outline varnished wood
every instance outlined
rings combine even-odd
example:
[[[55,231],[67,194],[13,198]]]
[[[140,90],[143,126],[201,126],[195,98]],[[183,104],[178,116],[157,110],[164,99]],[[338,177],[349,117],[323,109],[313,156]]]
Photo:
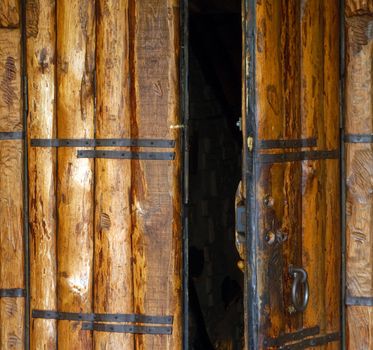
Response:
[[[257,257],[258,271],[257,285],[259,297],[259,347],[262,348],[264,339],[304,328],[318,326],[322,334],[340,331],[340,256],[339,164],[338,160],[307,161],[258,166],[258,178],[256,183],[258,236]],[[301,1],[256,1],[256,64],[257,132],[259,140],[317,138],[317,145],[313,150],[337,150],[339,146],[339,73],[339,50],[339,2],[326,2],[319,0]],[[290,266],[302,267],[307,271],[310,289],[309,305],[303,313],[295,312],[290,293],[293,280],[288,271]],[[281,235],[286,239],[280,243],[268,244],[268,234]],[[300,149],[258,150],[262,153],[279,153],[295,151]],[[335,342],[320,348],[337,349],[339,344]],[[268,206],[265,201],[269,196],[272,204]]]
[[[346,224],[347,258],[346,266],[347,282],[347,294],[351,296],[373,297],[373,276],[372,232],[373,223],[371,217],[372,206],[371,195],[373,172],[373,155],[372,144],[346,144],[346,187],[347,191],[346,206]],[[373,2],[367,1],[347,0],[346,5],[346,85],[345,93],[346,109],[346,133],[353,134],[361,133],[368,134],[373,132],[372,106],[373,72],[372,68],[373,40],[370,29],[373,24]],[[358,350],[372,347],[373,341],[371,335],[373,330],[372,307],[357,307],[347,306],[347,347]]]
[[[12,28],[19,27],[20,15],[20,1],[18,0],[1,0],[0,5],[0,27],[8,28]]]
[[[177,148],[175,161],[132,161],[131,189],[132,223],[134,306],[137,313],[164,315],[174,315],[172,336],[136,335],[136,349],[182,349],[181,319],[181,230],[180,211],[181,207],[180,174],[180,154]],[[131,71],[133,82],[131,92],[132,109],[131,128],[131,138],[151,138],[178,139],[179,131],[171,127],[180,123],[178,81],[179,33],[179,0],[161,0],[137,1],[131,0],[130,8],[131,26],[131,38],[133,45],[130,49]]]
[[[56,195],[56,150],[49,148],[35,148],[29,146],[28,151],[29,201],[29,222],[30,286],[30,314],[33,309],[50,310],[57,310],[57,292],[56,288],[57,278],[56,244],[57,232]],[[56,37],[55,28],[55,3],[46,0],[28,1],[26,17],[27,70],[28,82],[28,140],[35,138],[56,138],[56,97],[55,74],[56,62],[55,41]],[[57,320],[30,319],[30,348],[34,350],[41,349],[56,349],[57,343]]]
[[[23,200],[23,140],[1,140],[0,145],[0,289],[25,288],[24,273]],[[21,61],[20,30],[0,29],[0,131],[5,132],[23,131],[23,122],[21,96],[21,74],[20,65]],[[24,349],[24,326],[25,298],[18,298],[5,297],[0,299],[0,349]]]
[[[94,309],[96,313],[133,313],[133,293],[131,225],[131,160],[119,160],[97,159],[95,167],[95,228]],[[130,89],[129,70],[129,18],[128,0],[99,0],[98,5],[97,32],[97,86],[96,90],[97,102],[97,121],[96,138],[130,138],[130,133],[131,104],[129,96]],[[94,337],[94,346],[98,349],[134,349],[134,335],[126,334],[95,332]]]
[[[92,312],[93,294],[92,274],[93,262],[93,228],[94,205],[93,190],[94,170],[93,161],[89,159],[77,159],[77,148],[59,148],[58,153],[58,184],[57,188],[58,226],[57,251],[58,261],[58,310],[69,312]],[[94,91],[93,84],[95,64],[95,1],[65,0],[58,0],[57,5],[57,120],[59,138],[94,138]],[[79,322],[69,321],[58,321],[58,349],[93,349],[91,332],[82,331]]]

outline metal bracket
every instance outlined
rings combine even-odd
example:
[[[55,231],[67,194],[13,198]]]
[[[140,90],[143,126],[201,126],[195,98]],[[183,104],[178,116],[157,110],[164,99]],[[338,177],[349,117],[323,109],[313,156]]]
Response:
[[[371,134],[346,134],[344,137],[344,141],[347,143],[372,143],[373,141],[373,135]]]
[[[275,154],[257,154],[256,162],[263,164],[264,163],[278,163],[298,161],[311,160],[335,159],[339,159],[339,150],[332,150],[328,151],[310,151],[290,152]]]
[[[31,146],[36,147],[144,147],[167,148],[175,148],[175,140],[149,139],[138,139],[116,138],[111,139],[31,139]]]
[[[173,316],[155,316],[136,314],[118,314],[86,313],[78,313],[62,312],[47,310],[32,310],[32,318],[53,319],[59,320],[82,321],[88,321],[95,322],[93,321],[104,322],[117,322],[140,323],[173,324]]]
[[[237,206],[236,209],[236,232],[241,233],[246,233],[246,207],[244,206]]]
[[[175,160],[175,152],[137,152],[125,151],[103,150],[79,150],[77,154],[77,158],[96,158],[119,159],[127,159],[150,160]]]
[[[320,333],[320,327],[318,326],[314,326],[316,327],[305,328],[291,333],[287,333],[281,334],[276,338],[267,338],[263,341],[264,346],[268,347],[281,346],[289,342],[291,342],[304,339],[304,338],[312,336],[317,335]]]
[[[82,323],[82,330],[87,330],[103,332],[125,333],[138,334],[168,335],[172,334],[172,327],[160,326],[150,326],[128,325],[116,325],[110,324],[88,323]]]
[[[25,135],[23,131],[19,131],[15,132],[0,132],[0,140],[23,140]]]
[[[317,139],[315,138],[308,138],[304,139],[288,139],[266,140],[258,140],[258,147],[261,149],[271,149],[292,148],[313,147],[317,147]]]
[[[360,297],[350,296],[346,296],[346,299],[345,304],[349,306],[373,306],[373,297]]]
[[[26,295],[26,290],[21,288],[15,288],[11,289],[0,289],[0,298],[5,297],[9,297],[16,298],[25,297]]]
[[[340,333],[331,333],[326,335],[318,337],[303,340],[303,341],[297,343],[286,345],[282,347],[278,348],[281,350],[301,350],[313,347],[324,345],[331,342],[339,341],[340,339]]]

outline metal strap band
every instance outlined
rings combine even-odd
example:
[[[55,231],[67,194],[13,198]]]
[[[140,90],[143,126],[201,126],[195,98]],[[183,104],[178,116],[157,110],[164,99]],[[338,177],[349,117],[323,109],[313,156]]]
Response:
[[[318,346],[324,345],[331,342],[339,341],[340,339],[340,333],[333,333],[318,337],[303,340],[303,341],[296,343],[280,347],[281,350],[300,350]]]
[[[18,288],[15,288],[11,289],[0,289],[0,298],[5,297],[9,297],[16,298],[25,297],[26,293],[25,289]]]
[[[103,332],[125,333],[138,334],[143,334],[164,335],[168,335],[172,334],[172,327],[160,326],[149,326],[127,325],[117,325],[109,324],[87,323],[82,323],[82,330],[87,330]]]
[[[175,148],[175,140],[148,139],[137,139],[115,138],[112,139],[31,139],[31,146],[36,147],[111,147],[144,147],[167,148]]]
[[[371,134],[346,134],[344,137],[344,141],[347,143],[372,143],[373,141],[373,135]]]
[[[175,159],[175,152],[138,152],[122,151],[100,150],[79,150],[77,154],[77,158],[96,158],[119,159],[127,159],[150,160],[171,160]]]
[[[301,340],[307,337],[317,335],[321,332],[319,326],[314,326],[316,327],[307,328],[299,330],[295,332],[282,334],[280,335],[276,338],[266,338],[264,341],[264,345],[268,347],[279,346],[283,345],[286,343],[298,340]]]
[[[346,300],[345,304],[349,306],[373,306],[373,297],[362,297],[346,296]]]
[[[278,163],[298,161],[311,160],[335,159],[339,158],[339,150],[332,150],[330,151],[310,151],[292,152],[277,154],[257,154],[257,159],[255,160],[259,163]]]
[[[24,139],[24,132],[22,131],[18,131],[20,132],[0,132],[0,140],[20,140]]]
[[[263,140],[259,140],[258,143],[258,147],[261,149],[270,149],[293,148],[312,147],[316,147],[317,145],[317,139],[315,138],[309,138],[305,139],[293,139]]]
[[[95,322],[93,321],[108,322],[117,322],[140,323],[170,324],[174,323],[173,322],[173,316],[155,316],[136,314],[106,314],[96,313],[98,314],[90,313],[79,313],[61,312],[46,310],[32,310],[32,318],[54,319],[59,320],[82,321],[88,321]]]

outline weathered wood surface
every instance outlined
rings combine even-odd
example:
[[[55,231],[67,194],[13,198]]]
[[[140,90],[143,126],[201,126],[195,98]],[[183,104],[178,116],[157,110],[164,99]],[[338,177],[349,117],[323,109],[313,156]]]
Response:
[[[119,160],[97,159],[95,166],[95,224],[94,307],[95,313],[133,313],[133,291],[131,225],[131,160]],[[100,0],[98,4],[97,33],[97,86],[96,90],[97,102],[97,121],[96,138],[130,138],[131,102],[129,96],[130,91],[129,70],[129,35],[128,0]],[[94,337],[95,349],[134,349],[134,335],[113,333],[95,332]]]
[[[25,288],[24,276],[23,197],[23,140],[0,140],[0,289]],[[21,72],[20,68],[21,58],[20,29],[0,29],[0,132],[14,132],[23,130],[23,120],[21,98]],[[25,298],[0,298],[0,349],[24,349],[24,324]]]
[[[50,310],[57,310],[57,263],[56,250],[57,228],[56,197],[56,149],[31,147],[29,142],[28,155],[29,199],[29,245],[30,267],[30,314],[33,309]],[[56,58],[55,41],[56,37],[55,28],[55,3],[47,0],[27,1],[26,16],[27,70],[28,84],[28,141],[33,138],[45,138],[50,139],[56,137],[56,96],[55,76]],[[30,319],[30,348],[34,350],[39,349],[55,349],[57,345],[57,320]]]
[[[58,187],[57,191],[58,225],[57,250],[58,262],[58,274],[57,279],[58,293],[58,310],[69,312],[92,312],[93,302],[93,266],[94,202],[93,193],[94,171],[94,163],[92,159],[77,159],[77,148],[58,148]],[[94,92],[95,46],[95,1],[67,0],[58,0],[57,6],[57,137],[62,138],[94,138]],[[92,332],[81,331],[81,322],[65,321],[58,321],[58,349],[93,349]]]
[[[372,144],[346,144],[346,186],[347,190],[346,209],[346,221],[347,259],[346,264],[347,282],[347,295],[361,297],[373,297],[373,257],[372,248],[373,234],[372,205],[373,153]],[[346,121],[346,134],[373,134],[373,85],[373,72],[372,68],[373,50],[373,37],[371,29],[373,25],[373,3],[368,1],[347,0],[346,5]],[[357,350],[371,348],[373,344],[372,336],[373,328],[372,307],[357,307],[347,306],[347,316],[348,348]]]
[[[340,258],[339,167],[338,159],[308,161],[261,165],[257,187],[259,249],[258,254],[258,291],[260,299],[260,347],[266,336],[276,337],[282,332],[286,333],[307,327],[320,326],[321,334],[340,331]],[[334,63],[339,61],[339,1],[327,2],[319,0],[302,1],[263,1],[256,4],[257,37],[256,42],[256,76],[258,139],[263,140],[316,138],[318,147],[303,150],[339,150],[339,65]],[[290,293],[293,280],[289,275],[288,270],[290,265],[304,268],[308,273],[310,289],[310,300],[306,311],[302,314],[295,311],[292,305]],[[267,244],[272,234],[287,237],[282,243]],[[259,151],[267,153],[283,153],[302,149],[289,149]],[[339,343],[335,342],[323,348],[338,349]],[[272,205],[264,204],[270,195]]]
[[[20,19],[20,1],[18,0],[1,0],[0,3],[0,27],[7,28],[12,28],[19,27]]]
[[[180,151],[177,147],[175,161],[132,161],[131,183],[133,268],[134,302],[135,312],[140,313],[160,315],[170,315],[174,316],[172,336],[164,335],[136,335],[136,349],[182,349],[181,318],[181,229],[180,212],[181,208],[180,171]],[[179,13],[179,0],[174,0],[131,1],[130,12],[131,34],[130,39],[132,43],[130,60],[133,83],[131,87],[132,114],[131,123],[131,138],[139,138],[178,139],[179,133],[178,129],[172,129],[172,125],[180,124],[178,81],[179,29],[178,25]]]

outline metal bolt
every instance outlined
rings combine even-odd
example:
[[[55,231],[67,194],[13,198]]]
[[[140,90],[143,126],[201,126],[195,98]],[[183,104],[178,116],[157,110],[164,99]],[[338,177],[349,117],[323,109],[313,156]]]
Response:
[[[265,239],[268,244],[273,244],[276,240],[276,234],[272,231],[268,231],[265,236]]]
[[[272,208],[274,204],[274,200],[272,196],[268,195],[264,198],[264,202],[263,200],[265,206],[268,208]]]

